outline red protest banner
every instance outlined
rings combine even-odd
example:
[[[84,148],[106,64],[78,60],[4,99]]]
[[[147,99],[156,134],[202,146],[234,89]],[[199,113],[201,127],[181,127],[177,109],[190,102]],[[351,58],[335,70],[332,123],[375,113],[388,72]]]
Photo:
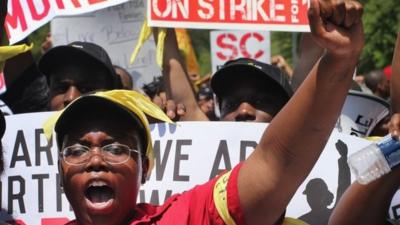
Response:
[[[11,45],[21,40],[35,30],[48,22],[53,18],[57,16],[60,16],[80,14],[90,12],[123,3],[129,0],[53,0],[55,1],[47,0],[27,0],[23,1],[17,0],[8,0],[8,11],[4,25]]]
[[[149,26],[170,27],[199,28],[212,29],[233,29],[256,30],[302,31],[309,31],[308,27],[307,10],[309,6],[309,0],[200,0],[196,1],[182,0],[150,0],[148,4]]]

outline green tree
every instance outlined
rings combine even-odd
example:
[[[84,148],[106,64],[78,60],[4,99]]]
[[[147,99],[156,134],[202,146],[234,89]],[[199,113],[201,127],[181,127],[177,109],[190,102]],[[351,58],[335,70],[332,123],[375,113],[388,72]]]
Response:
[[[286,32],[271,32],[271,57],[275,55],[282,55],[290,66],[293,62],[292,47],[292,33]]]
[[[192,40],[192,44],[195,51],[196,55],[200,68],[200,75],[206,75],[206,74],[211,72],[211,65],[210,44],[210,31],[208,30],[198,30],[190,29],[192,30],[188,30],[190,36]]]
[[[34,44],[34,46],[32,50],[32,54],[35,60],[38,61],[42,54],[41,51],[41,46],[45,39],[47,35],[50,31],[50,24],[47,24],[42,27],[34,32],[29,36],[29,40]]]
[[[365,34],[365,46],[359,64],[359,72],[364,73],[374,69],[381,69],[387,65],[391,64],[397,33],[400,27],[400,5],[398,0],[386,0],[382,1],[372,0],[361,0],[364,5],[364,14],[363,19]]]

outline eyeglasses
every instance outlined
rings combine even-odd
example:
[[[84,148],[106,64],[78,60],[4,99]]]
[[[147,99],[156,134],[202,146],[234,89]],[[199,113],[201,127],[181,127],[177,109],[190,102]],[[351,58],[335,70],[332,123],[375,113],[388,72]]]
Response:
[[[100,154],[105,162],[112,164],[120,164],[124,163],[129,160],[132,151],[140,155],[139,151],[135,149],[131,149],[127,146],[122,144],[113,143],[113,144],[106,145],[101,148]],[[95,151],[91,151],[91,148],[86,146],[81,145],[74,145],[67,147],[65,147],[60,154],[60,155],[67,164],[72,165],[82,165],[87,163],[93,155]]]

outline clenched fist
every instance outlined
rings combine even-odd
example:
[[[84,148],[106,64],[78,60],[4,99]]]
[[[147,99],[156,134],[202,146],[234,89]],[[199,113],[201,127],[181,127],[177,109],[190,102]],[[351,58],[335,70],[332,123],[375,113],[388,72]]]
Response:
[[[364,43],[363,27],[361,21],[363,10],[362,6],[359,2],[352,0],[311,0],[311,5],[308,14],[311,31],[316,42],[322,47],[326,49],[328,53],[342,57],[358,57],[362,50]]]

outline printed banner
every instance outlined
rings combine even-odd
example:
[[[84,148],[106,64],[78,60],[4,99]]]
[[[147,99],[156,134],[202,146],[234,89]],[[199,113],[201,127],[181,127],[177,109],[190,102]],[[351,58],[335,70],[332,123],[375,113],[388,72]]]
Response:
[[[182,0],[149,0],[148,11],[149,25],[161,27],[174,27],[202,29],[231,29],[254,30],[293,31],[300,32],[305,32],[309,31],[307,15],[307,10],[309,6],[309,0],[220,0],[216,1],[212,0],[200,0],[196,1]]]
[[[153,38],[144,44],[134,64],[129,64],[130,57],[139,37],[141,28],[145,15],[145,7],[146,1],[142,0],[130,0],[129,2],[116,6],[91,13],[81,15],[55,18],[51,23],[51,29],[54,46],[63,45],[76,41],[84,41],[96,43],[104,48],[110,56],[112,63],[126,69],[132,75],[134,86],[139,89],[144,85],[153,81],[153,77],[161,75],[161,71],[157,65],[155,57],[156,49]]]
[[[266,63],[270,63],[271,53],[271,46],[270,32],[264,31],[263,32],[257,31],[211,31],[210,34],[211,58],[212,64],[212,73],[214,74],[226,61],[235,59],[243,57],[246,58],[250,58]]]
[[[259,123],[211,122],[183,122],[175,124],[157,124],[151,126],[152,132],[155,157],[155,166],[149,179],[141,188],[138,198],[140,202],[161,203],[172,194],[184,191],[198,184],[204,183],[224,170],[233,168],[236,164],[245,159],[255,148],[267,124]],[[64,193],[59,186],[59,177],[57,167],[58,155],[54,139],[48,144],[41,127],[43,123],[52,113],[47,112],[6,116],[7,128],[5,135],[2,141],[4,150],[5,172],[1,177],[1,207],[0,220],[20,219],[20,224],[39,225],[61,225],[74,217]],[[331,209],[352,180],[346,161],[347,156],[369,144],[369,141],[334,131],[331,136],[319,160],[306,180],[299,188],[287,209],[287,216],[300,218],[307,221],[314,213],[308,205],[309,200],[327,196],[328,201],[317,201],[324,203],[320,207]],[[325,221],[328,215],[324,214],[318,220]],[[318,224],[328,224],[322,222]]]
[[[19,0],[8,0],[8,13],[4,24],[11,45],[21,40],[27,36],[32,32],[48,22],[54,17],[64,15],[72,15],[85,13],[120,4],[129,0],[27,0],[23,1]]]

